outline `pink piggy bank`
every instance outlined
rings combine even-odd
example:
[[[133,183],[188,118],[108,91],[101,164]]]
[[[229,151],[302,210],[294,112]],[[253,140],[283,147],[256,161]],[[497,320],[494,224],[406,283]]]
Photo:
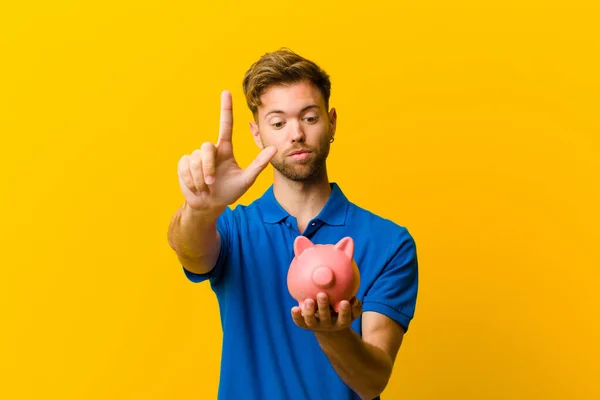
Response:
[[[335,312],[339,312],[339,307],[342,300],[349,300],[356,295],[360,285],[360,274],[356,263],[353,258],[354,250],[354,240],[350,237],[345,237],[335,244],[315,245],[306,236],[298,236],[294,243],[294,257],[288,270],[287,281],[289,291],[292,297],[299,302],[299,306],[303,310],[305,300],[310,298],[316,301],[317,294],[324,291],[328,296],[329,302]]]

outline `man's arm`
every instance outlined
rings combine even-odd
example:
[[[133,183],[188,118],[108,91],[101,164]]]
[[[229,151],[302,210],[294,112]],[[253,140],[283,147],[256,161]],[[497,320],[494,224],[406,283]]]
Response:
[[[344,382],[364,399],[371,399],[383,392],[390,378],[397,353],[402,343],[405,331],[414,313],[418,284],[418,266],[415,242],[407,230],[403,229],[396,241],[399,245],[393,247],[389,260],[364,298],[368,308],[363,312],[361,302],[354,298],[354,303],[349,312],[350,304],[346,301],[341,302],[339,315],[331,315],[326,293],[318,293],[316,303],[311,299],[307,299],[303,305],[312,305],[311,309],[300,310],[300,306],[292,309],[293,321],[300,327],[314,331],[322,349],[327,356],[338,375]],[[350,329],[352,322],[362,314],[362,338]]]
[[[231,92],[224,91],[221,96],[220,130],[217,143],[204,142],[200,148],[193,151],[191,155],[183,155],[178,164],[178,174],[180,187],[186,201],[173,217],[168,232],[168,241],[186,270],[198,274],[210,272],[217,262],[221,244],[221,240],[216,226],[218,218],[225,210],[227,206],[233,204],[247,191],[277,152],[274,146],[264,148],[247,169],[241,169],[237,163],[233,153],[232,136],[233,118]]]
[[[300,327],[313,331],[322,349],[336,372],[345,383],[363,399],[373,399],[382,393],[390,378],[397,353],[403,340],[404,328],[391,319],[382,314],[374,312],[364,312],[362,320],[362,338],[349,326],[362,313],[362,305],[358,299],[354,298],[351,305],[346,301],[341,302],[339,316],[331,315],[327,298],[323,292],[317,296],[317,308],[311,298],[305,301],[306,309],[302,312],[299,307],[293,307],[292,312],[293,321]]]
[[[315,331],[315,335],[322,349],[330,361],[335,370],[342,380],[360,396],[363,400],[372,399],[380,395],[386,387],[391,376],[394,363],[403,339],[404,329],[394,321],[382,314],[366,311],[363,315],[362,328],[363,334],[362,338],[353,330],[349,327],[336,332],[323,332]]]
[[[197,274],[204,274],[210,272],[215,265],[220,251],[220,236],[216,227],[219,211],[200,211],[192,209],[186,201],[175,214],[169,227],[168,234],[168,241],[170,245],[176,253],[179,260],[186,270]]]

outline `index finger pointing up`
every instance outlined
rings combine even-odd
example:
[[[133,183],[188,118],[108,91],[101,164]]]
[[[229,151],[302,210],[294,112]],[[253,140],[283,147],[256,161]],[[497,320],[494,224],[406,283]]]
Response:
[[[233,119],[232,106],[232,102],[231,93],[226,90],[222,92],[221,97],[220,125],[219,136],[219,142],[227,141],[226,142],[231,141],[232,137]]]

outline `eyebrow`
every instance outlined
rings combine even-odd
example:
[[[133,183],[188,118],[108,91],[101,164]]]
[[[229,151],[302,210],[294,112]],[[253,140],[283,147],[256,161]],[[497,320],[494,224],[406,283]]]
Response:
[[[272,110],[265,114],[264,119],[265,119],[271,114],[285,114],[285,112],[281,110]],[[313,108],[319,108],[319,106],[315,104],[313,104],[303,108],[300,112],[301,113]]]

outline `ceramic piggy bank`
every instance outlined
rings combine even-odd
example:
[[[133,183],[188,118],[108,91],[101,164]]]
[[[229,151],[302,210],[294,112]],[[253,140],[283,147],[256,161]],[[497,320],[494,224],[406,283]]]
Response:
[[[289,291],[292,297],[298,301],[300,308],[304,309],[304,301],[310,298],[316,301],[318,293],[323,292],[328,295],[329,302],[335,312],[339,311],[340,301],[349,300],[356,295],[360,285],[360,276],[358,268],[353,258],[354,252],[354,240],[350,237],[345,237],[335,244],[313,244],[306,236],[298,236],[294,243],[294,257],[288,270],[287,281]]]

